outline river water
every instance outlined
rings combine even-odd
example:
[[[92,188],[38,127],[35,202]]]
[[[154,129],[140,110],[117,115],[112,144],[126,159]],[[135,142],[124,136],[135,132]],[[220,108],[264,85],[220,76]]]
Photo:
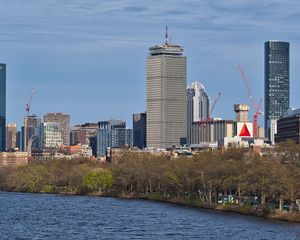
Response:
[[[185,207],[172,204],[154,202],[143,200],[130,200],[84,196],[72,196],[37,194],[15,193],[0,192],[0,240],[45,239],[156,239],[162,240],[169,239],[249,239],[292,240],[300,239],[300,225],[239,215]]]

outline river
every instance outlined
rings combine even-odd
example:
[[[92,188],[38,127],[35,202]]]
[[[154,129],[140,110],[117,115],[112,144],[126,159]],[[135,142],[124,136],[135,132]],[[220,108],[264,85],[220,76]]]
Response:
[[[300,239],[300,225],[246,216],[230,213],[219,212],[185,207],[173,204],[153,202],[145,200],[130,200],[84,196],[73,196],[38,194],[0,192],[0,240],[6,240],[69,239],[156,239],[162,240],[169,239],[229,239],[244,240],[253,239],[292,240]]]

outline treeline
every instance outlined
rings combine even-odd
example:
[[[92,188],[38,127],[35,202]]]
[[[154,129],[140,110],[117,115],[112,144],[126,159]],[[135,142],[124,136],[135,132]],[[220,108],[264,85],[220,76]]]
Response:
[[[120,160],[118,164],[99,163],[87,159],[67,160],[35,161],[27,166],[14,169],[3,169],[1,173],[1,185],[3,189],[11,191],[41,192],[72,193],[77,194],[92,193],[121,194],[126,195],[135,194],[154,195],[166,198],[193,199],[212,204],[224,199],[224,196],[232,196],[235,204],[240,205],[247,203],[253,203],[257,206],[264,207],[275,204],[281,208],[284,204],[288,204],[292,210],[296,208],[296,199],[300,199],[300,146],[291,143],[287,143],[261,156],[244,149],[233,149],[225,151],[207,152],[202,152],[190,158],[174,158],[167,156],[153,156],[149,154],[126,153]]]

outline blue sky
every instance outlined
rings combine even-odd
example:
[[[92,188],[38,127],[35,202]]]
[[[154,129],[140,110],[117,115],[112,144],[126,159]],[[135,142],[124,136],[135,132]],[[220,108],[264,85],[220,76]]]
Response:
[[[7,121],[21,123],[25,113],[24,108],[33,87],[36,91],[32,104],[31,112],[41,116],[48,112],[63,112],[71,114],[71,124],[104,120],[112,117],[126,120],[128,127],[132,125],[132,113],[144,112],[146,108],[146,58],[150,46],[163,42],[165,24],[168,24],[172,42],[183,45],[188,59],[188,83],[200,80],[213,100],[220,91],[222,95],[213,115],[227,119],[234,119],[233,104],[237,102],[249,103],[247,92],[236,68],[236,64],[241,64],[246,72],[253,94],[258,102],[263,95],[264,84],[263,65],[264,42],[271,39],[277,39],[290,42],[291,84],[291,106],[300,107],[300,82],[299,78],[300,54],[300,2],[296,0],[173,0],[157,1],[117,0],[0,0],[0,62],[7,63]]]

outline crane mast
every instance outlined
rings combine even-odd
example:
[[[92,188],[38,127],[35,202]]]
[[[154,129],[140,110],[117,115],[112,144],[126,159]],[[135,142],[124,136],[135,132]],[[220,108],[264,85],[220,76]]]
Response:
[[[33,96],[35,92],[35,91],[36,90],[32,89],[30,97],[28,103],[26,103],[25,110],[26,115],[24,119],[24,128],[25,126],[24,133],[27,135],[24,137],[24,141],[25,147],[24,145],[25,150],[27,150],[26,147],[27,149],[30,139],[30,130],[28,124],[29,119],[28,118],[30,114],[30,110],[33,97]]]

